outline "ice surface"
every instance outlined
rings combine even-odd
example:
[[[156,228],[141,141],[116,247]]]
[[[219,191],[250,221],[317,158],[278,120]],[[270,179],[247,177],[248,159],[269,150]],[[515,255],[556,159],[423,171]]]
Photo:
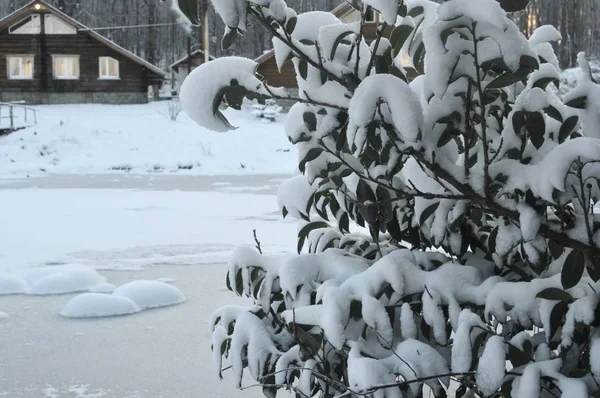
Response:
[[[0,311],[0,320],[3,320],[9,318],[9,315],[7,313]]]
[[[125,297],[99,293],[85,293],[71,299],[60,313],[61,316],[68,318],[84,318],[105,317],[125,315],[136,313],[141,310],[139,306],[129,298]]]
[[[88,292],[93,293],[98,293],[109,294],[113,293],[116,288],[116,286],[110,283],[101,283],[96,285],[92,286],[88,289]]]
[[[178,304],[184,302],[185,298],[179,289],[171,285],[156,281],[140,280],[138,281],[133,281],[119,287],[114,291],[113,295],[130,299],[139,306],[141,310],[168,306]]]

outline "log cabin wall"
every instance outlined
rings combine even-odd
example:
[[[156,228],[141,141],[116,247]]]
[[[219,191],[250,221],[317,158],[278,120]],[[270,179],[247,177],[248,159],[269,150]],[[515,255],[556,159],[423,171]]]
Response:
[[[44,13],[40,13],[42,28],[40,34],[16,34],[8,32],[10,25],[0,28],[0,102],[24,100],[28,103],[67,103],[88,102],[133,103],[147,102],[149,85],[156,84],[158,76],[143,66],[79,29],[76,34],[44,34]],[[53,55],[74,55],[79,57],[79,78],[71,80],[56,79],[54,76]],[[30,55],[34,57],[33,79],[9,79],[7,57],[12,55]],[[119,61],[119,79],[100,79],[100,57],[110,57]]]

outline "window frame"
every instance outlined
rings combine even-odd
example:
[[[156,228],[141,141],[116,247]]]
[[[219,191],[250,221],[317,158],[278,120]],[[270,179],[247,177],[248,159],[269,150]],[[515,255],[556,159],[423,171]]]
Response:
[[[80,55],[76,54],[52,54],[53,76],[53,80],[79,80],[81,75],[80,62]],[[77,63],[77,76],[57,76],[57,60],[61,58],[75,59]]]
[[[98,62],[98,68],[99,66],[98,75],[98,79],[101,80],[120,80],[120,63],[117,59],[110,56],[100,56]],[[112,76],[108,75],[104,76],[102,74],[102,65],[104,60],[106,63],[106,69],[108,73],[110,71],[109,64],[110,60],[112,60],[116,62],[117,66],[117,74],[116,76]]]
[[[35,56],[32,54],[11,54],[6,56],[7,70],[7,76],[9,80],[33,80],[35,75]],[[22,73],[18,76],[11,76],[11,59],[21,59],[20,66],[20,72],[24,71],[23,70],[23,59],[27,59],[25,58],[30,58],[32,62],[32,66],[31,77],[26,77],[22,75]]]
[[[8,31],[9,35],[40,35],[42,32],[42,27],[41,14],[37,13],[31,13],[10,26],[9,25]],[[17,33],[13,32],[13,28],[17,25],[20,24],[29,18],[33,19],[37,18],[38,22],[38,30],[37,32],[29,33]]]
[[[44,15],[44,34],[47,35],[76,35],[77,33],[77,28],[69,24],[51,13],[47,13],[45,14]],[[48,32],[49,21],[48,20],[49,17],[57,20],[67,26],[73,29],[73,32],[65,33],[52,32]]]

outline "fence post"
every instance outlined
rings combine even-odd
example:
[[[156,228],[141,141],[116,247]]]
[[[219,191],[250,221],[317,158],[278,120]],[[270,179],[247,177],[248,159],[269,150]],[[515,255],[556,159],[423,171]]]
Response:
[[[10,124],[10,128],[11,132],[15,130],[14,128],[13,107],[14,106],[9,105],[9,110]]]

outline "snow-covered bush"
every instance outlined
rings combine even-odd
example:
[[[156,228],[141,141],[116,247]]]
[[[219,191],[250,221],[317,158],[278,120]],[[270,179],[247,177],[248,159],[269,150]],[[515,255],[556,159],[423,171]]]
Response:
[[[285,123],[285,132],[298,149],[300,174],[281,186],[278,197],[283,215],[299,219],[298,256],[271,257],[251,248],[239,248],[232,256],[226,281],[228,289],[254,300],[253,307],[223,307],[212,318],[214,359],[221,375],[223,356],[229,360],[237,384],[246,368],[270,397],[280,388],[293,389],[298,397],[326,396],[419,397],[427,389],[435,396],[589,397],[600,392],[600,314],[598,306],[600,286],[600,218],[593,210],[600,194],[600,87],[593,82],[585,56],[579,56],[582,76],[578,87],[561,101],[553,87],[561,76],[551,44],[561,36],[552,26],[543,26],[526,39],[505,13],[525,7],[527,0],[449,0],[439,5],[427,0],[365,0],[352,2],[363,15],[372,6],[384,17],[377,40],[367,45],[360,23],[344,23],[328,12],[297,14],[281,0],[212,0],[228,28],[222,44],[229,46],[251,17],[271,31],[278,65],[291,58],[296,70],[300,94]],[[255,74],[257,63],[242,58],[222,58],[198,67],[187,79],[180,93],[185,111],[202,126],[221,132],[233,128],[217,108],[221,101],[239,109],[243,98],[290,98],[284,90],[267,86]],[[404,53],[423,74],[409,83],[399,60]],[[394,26],[389,39],[382,34]]]
[[[269,121],[275,121],[280,113],[281,113],[282,107],[279,106],[275,100],[271,99],[267,99],[263,104],[259,103],[253,104],[251,114],[255,117],[259,119],[263,119]]]

